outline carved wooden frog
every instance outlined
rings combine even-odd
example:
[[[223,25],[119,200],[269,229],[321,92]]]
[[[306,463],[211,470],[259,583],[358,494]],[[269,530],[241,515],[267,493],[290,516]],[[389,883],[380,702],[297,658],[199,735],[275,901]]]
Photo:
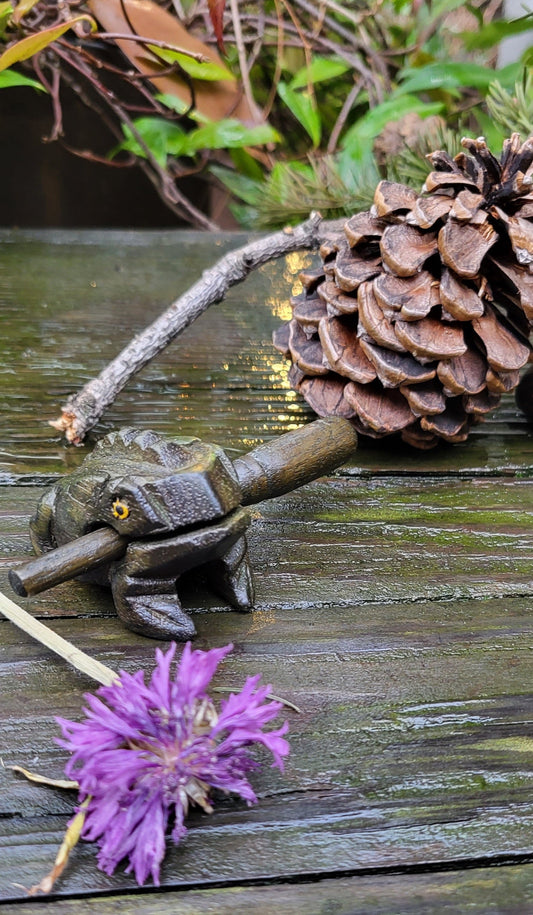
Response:
[[[254,598],[252,578],[248,562],[245,532],[251,518],[243,507],[284,494],[343,464],[357,447],[357,434],[351,423],[338,415],[307,424],[260,446],[232,462],[220,447],[191,438],[165,441],[154,432],[125,429],[105,436],[77,470],[54,485],[43,497],[30,524],[31,540],[39,556],[9,571],[9,582],[20,596],[36,594],[73,577],[110,585],[119,616],[129,628],[152,637],[186,639],[195,635],[194,625],[179,603],[176,584],[183,573],[198,566],[204,572],[209,586],[239,610],[251,609]]]
[[[118,614],[129,628],[154,637],[188,639],[195,635],[194,623],[181,607],[177,591],[177,579],[190,568],[201,566],[209,586],[239,610],[249,610],[253,603],[253,584],[248,562],[245,532],[250,520],[249,513],[241,507],[242,493],[233,465],[222,449],[195,439],[165,441],[155,433],[123,429],[104,437],[77,470],[53,486],[43,497],[30,524],[30,533],[35,552],[44,553],[107,524],[130,539],[123,557],[86,574],[83,579],[110,585]]]

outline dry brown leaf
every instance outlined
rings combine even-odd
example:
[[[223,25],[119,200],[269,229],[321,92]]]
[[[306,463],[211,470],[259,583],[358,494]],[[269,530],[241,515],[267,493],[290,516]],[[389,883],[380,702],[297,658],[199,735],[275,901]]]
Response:
[[[175,17],[151,0],[123,0],[130,21],[136,33],[141,37],[165,42],[195,54],[200,54],[207,60],[224,67],[224,62],[213,49],[188,32]],[[260,123],[262,119],[258,112],[251,110],[236,81],[206,81],[193,79],[195,107],[201,114],[212,120],[219,120],[231,116],[239,119],[248,125]],[[126,39],[116,39],[116,44],[139,72],[149,76],[152,83],[158,92],[176,96],[187,105],[191,104],[191,91],[188,83],[176,74],[161,76],[156,75],[167,67],[141,43]],[[112,33],[133,34],[123,11],[120,0],[88,0],[89,9],[105,30]]]

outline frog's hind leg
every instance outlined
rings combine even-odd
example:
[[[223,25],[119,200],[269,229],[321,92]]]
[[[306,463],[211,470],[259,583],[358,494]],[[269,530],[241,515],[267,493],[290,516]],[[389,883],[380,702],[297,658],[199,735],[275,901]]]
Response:
[[[191,619],[182,608],[177,593],[175,580],[146,578],[131,576],[119,565],[111,575],[111,583],[114,602],[119,617],[128,628],[148,637],[185,641],[196,636],[196,629]]]
[[[203,565],[202,571],[205,576],[205,580],[210,589],[219,594],[233,606],[242,611],[250,610],[254,603],[254,588],[252,574],[248,558],[246,537],[242,535],[224,555]]]

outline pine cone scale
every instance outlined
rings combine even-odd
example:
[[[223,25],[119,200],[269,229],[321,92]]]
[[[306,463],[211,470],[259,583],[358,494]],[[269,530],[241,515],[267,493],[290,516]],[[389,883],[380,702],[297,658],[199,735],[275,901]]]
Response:
[[[374,294],[372,284],[367,282],[360,285],[357,295],[359,324],[359,334],[365,331],[371,340],[389,349],[405,353],[405,349],[397,337],[393,323],[387,317]]]
[[[404,223],[389,226],[382,235],[380,245],[382,262],[397,276],[404,277],[416,276],[423,267],[426,262],[437,250],[438,245],[436,236],[432,232],[425,233],[417,227]]]
[[[320,416],[336,413],[348,417],[362,434],[377,438],[396,433],[416,448],[431,448],[440,440],[457,443],[466,439],[472,426],[498,405],[501,394],[514,389],[531,354],[529,338],[533,317],[533,137],[523,145],[515,134],[505,143],[500,161],[493,156],[482,139],[462,141],[466,151],[453,158],[440,150],[429,156],[433,168],[420,193],[395,182],[379,182],[371,210],[351,216],[342,235],[333,236],[321,246],[322,271],[308,271],[301,277],[306,291],[292,300],[293,316],[288,331],[275,333],[275,345],[293,361],[288,379]]]
[[[472,320],[472,328],[482,341],[486,350],[486,357],[490,367],[498,371],[509,371],[521,368],[528,362],[530,349],[519,341],[516,336],[499,321],[493,308],[487,305],[484,316]]]
[[[440,283],[440,298],[442,304],[453,318],[458,321],[467,321],[484,314],[484,303],[475,290],[460,282],[459,278],[449,269],[443,268]]]
[[[487,223],[480,225],[463,223],[450,219],[441,230],[439,234],[438,247],[443,263],[461,276],[472,280],[479,275],[481,264],[485,256],[498,239],[497,234],[491,225]]]
[[[366,384],[376,379],[376,371],[372,363],[367,357],[362,347],[362,343],[357,337],[353,327],[353,322],[348,323],[336,317],[326,317],[319,324],[318,331],[321,344],[329,365],[332,369],[345,377]]]

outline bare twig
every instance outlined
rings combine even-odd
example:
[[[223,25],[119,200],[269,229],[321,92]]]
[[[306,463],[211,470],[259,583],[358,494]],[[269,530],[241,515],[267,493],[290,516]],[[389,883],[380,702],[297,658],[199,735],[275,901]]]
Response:
[[[51,423],[53,427],[65,433],[67,440],[78,445],[133,376],[210,306],[222,300],[230,288],[244,280],[254,269],[271,260],[300,249],[316,249],[328,234],[339,229],[339,222],[324,222],[319,213],[313,213],[307,221],[293,228],[288,228],[253,242],[227,254],[203,275],[185,294],[180,297],[154,322],[132,340],[106,368],[67,401],[59,418]]]
[[[246,58],[246,51],[243,39],[238,4],[238,0],[230,0],[230,6],[237,49],[243,90],[251,112],[255,112],[258,110],[255,101],[251,84],[249,70]]]
[[[146,46],[151,45],[166,50],[175,51],[196,61],[201,62],[208,62],[208,58],[203,54],[198,52],[194,52],[167,42],[160,40],[137,35],[139,34],[107,32],[97,32],[93,34],[93,38],[108,39],[137,42]]]
[[[275,0],[275,5],[278,22],[276,37],[277,51],[275,58],[275,70],[273,75],[271,88],[267,99],[263,109],[263,116],[265,119],[269,117],[277,93],[277,89],[282,73],[282,63],[284,51],[284,44],[285,40],[283,14],[282,13],[280,0]]]
[[[362,85],[362,80],[358,79],[350,91],[345,100],[341,110],[331,131],[327,149],[327,154],[332,154],[336,149],[338,140],[347,120],[349,114],[361,91]]]
[[[181,217],[186,219],[198,228],[206,229],[212,231],[219,227],[196,207],[188,199],[179,189],[168,171],[160,166],[157,160],[140,135],[125,109],[117,100],[115,96],[96,76],[89,66],[87,66],[79,54],[73,54],[57,47],[56,54],[69,64],[72,69],[82,74],[97,94],[107,105],[123,124],[127,126],[143,151],[146,158],[138,157],[138,164],[158,191],[168,207]]]

